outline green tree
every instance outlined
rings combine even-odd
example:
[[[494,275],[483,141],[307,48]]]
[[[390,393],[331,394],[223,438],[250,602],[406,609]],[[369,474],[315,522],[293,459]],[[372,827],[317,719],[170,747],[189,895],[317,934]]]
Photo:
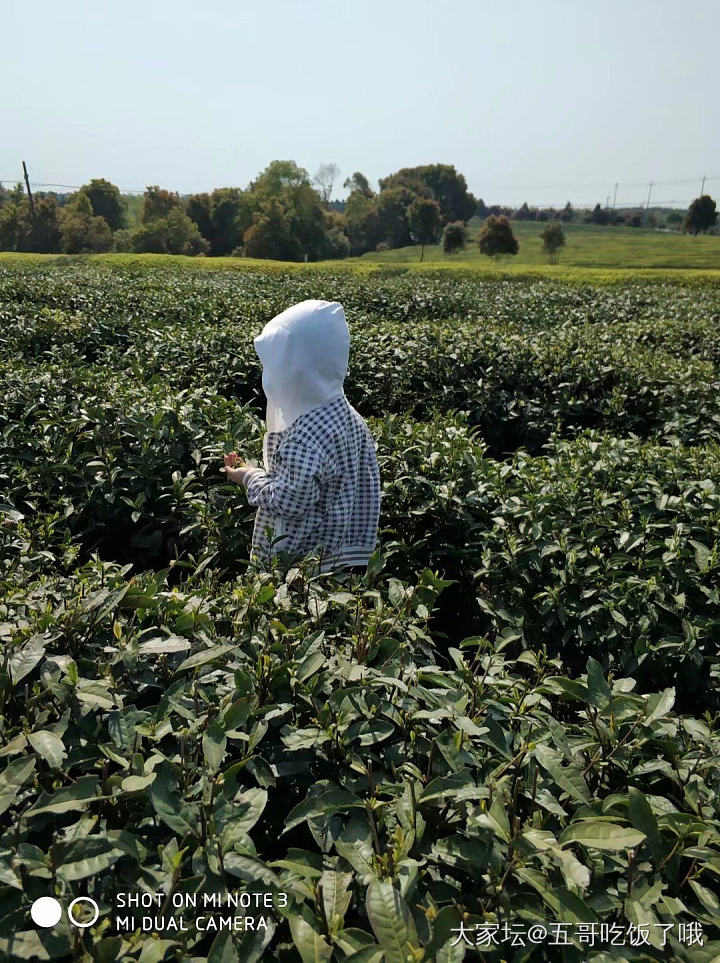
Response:
[[[325,233],[326,240],[322,257],[329,259],[339,259],[346,258],[350,252],[349,239],[346,232],[347,222],[345,216],[333,210],[328,210],[326,214]]]
[[[154,218],[151,222],[141,224],[132,232],[130,240],[131,250],[136,253],[168,253],[168,247],[170,231],[167,218]]]
[[[586,223],[592,223],[598,225],[606,225],[609,221],[609,213],[601,207],[600,203],[597,203],[593,209],[585,218]]]
[[[537,220],[537,210],[534,208],[530,209],[526,201],[522,206],[513,213],[513,218],[517,220]]]
[[[548,254],[548,259],[550,264],[557,263],[560,249],[565,245],[566,241],[565,234],[560,224],[556,222],[550,222],[546,226],[540,236],[543,243],[543,251]]]
[[[217,188],[210,194],[205,193],[190,195],[186,208],[187,214],[196,224],[200,232],[209,242],[211,255],[216,256],[230,255],[241,244],[244,232],[251,226],[253,210],[250,196],[239,188],[233,187]]]
[[[441,208],[437,201],[428,198],[418,197],[409,205],[407,215],[411,237],[416,243],[421,245],[421,253],[420,262],[424,257],[424,249],[427,244],[437,243],[441,230]]]
[[[211,243],[212,234],[211,201],[210,193],[198,193],[188,196],[186,207],[186,212],[196,225],[201,234]]]
[[[509,219],[503,215],[497,217],[491,214],[478,238],[478,244],[481,252],[495,260],[504,255],[514,255],[518,253],[519,244],[513,233]]]
[[[370,186],[369,182],[365,175],[358,171],[356,171],[348,178],[344,182],[343,186],[352,194],[357,193],[368,199],[374,197],[374,193]]]
[[[94,215],[90,200],[85,192],[77,191],[60,211],[60,226],[62,238],[62,250],[66,253],[100,253],[111,250],[112,245],[112,233],[106,220],[102,217]]]
[[[290,160],[286,161],[275,160],[269,164],[248,189],[257,194],[263,194],[267,196],[279,196],[289,187],[304,185],[310,185],[310,180],[307,170],[298,166],[295,161]]]
[[[126,207],[127,219],[128,227],[132,229],[138,226],[142,221],[142,216],[144,205],[144,195],[140,194],[134,194],[132,195],[125,195],[123,199]]]
[[[694,200],[690,205],[684,226],[685,231],[695,236],[699,233],[704,233],[714,226],[717,220],[716,202],[708,195],[702,195]]]
[[[208,242],[200,233],[197,226],[187,214],[180,207],[173,207],[165,219],[168,227],[167,247],[168,253],[191,255],[206,254],[210,247]]]
[[[350,247],[350,253],[355,256],[376,249],[377,244],[382,241],[382,225],[375,201],[359,189],[352,191],[347,200],[345,210],[346,231]]]
[[[167,216],[172,208],[176,206],[180,206],[180,199],[178,194],[171,192],[156,185],[151,185],[146,188],[144,195],[144,199],[142,215],[142,223],[147,224]]]
[[[468,190],[464,176],[457,171],[453,165],[441,164],[434,164],[402,169],[379,181],[381,191],[402,185],[414,193],[433,198],[440,204],[442,224],[459,220],[466,222],[473,216],[477,207],[477,200]]]
[[[562,211],[561,216],[562,221],[567,222],[573,221],[575,217],[575,213],[572,204],[568,201]]]
[[[442,237],[443,245],[443,250],[446,255],[452,255],[464,249],[467,241],[467,230],[464,221],[457,221],[447,224],[444,229]]]
[[[3,204],[0,208],[0,250],[15,251],[30,251],[32,228],[28,201],[21,184],[17,184],[13,190],[7,191]]]
[[[303,252],[299,241],[292,229],[291,217],[278,197],[271,197],[263,202],[262,206],[254,213],[254,222],[246,231],[243,237],[243,246],[246,257],[276,259],[294,261],[301,259]]]
[[[406,186],[400,185],[381,190],[377,198],[376,207],[380,223],[381,236],[388,243],[391,248],[397,248],[409,245],[412,241],[408,219],[408,209],[418,195]]]
[[[115,185],[103,178],[91,179],[88,185],[81,186],[80,191],[86,194],[90,201],[93,214],[104,218],[113,232],[127,226],[127,212],[125,203],[119,190]]]
[[[28,198],[20,184],[12,191],[6,191],[3,204],[0,208],[0,250],[8,250],[22,252],[55,253],[61,250],[61,235],[59,221],[59,212],[56,195],[51,193],[35,195],[34,216],[32,217]]]
[[[206,254],[209,250],[209,243],[200,233],[196,224],[180,207],[172,207],[166,217],[157,218],[146,224],[142,224],[132,232],[129,238],[130,249],[137,253],[161,253],[191,255]],[[122,236],[120,243],[124,245],[128,240]]]
[[[309,183],[289,187],[285,194],[284,200],[290,215],[291,226],[294,236],[298,239],[302,254],[307,254],[309,260],[315,260],[322,257],[327,245],[327,223],[326,212],[319,194]]]
[[[60,251],[62,238],[59,220],[59,211],[56,197],[53,193],[35,198],[35,216],[31,228],[30,250],[41,253],[55,253]]]
[[[113,234],[113,251],[125,253],[133,251],[132,240],[135,229],[123,228]]]
[[[248,225],[243,235],[243,244],[248,237],[252,251],[257,252],[249,256],[276,257],[295,261],[305,256],[310,260],[315,260],[324,256],[328,244],[326,212],[322,199],[310,182],[307,172],[293,161],[273,161],[245,191],[249,207],[245,213],[245,221]],[[268,251],[285,252],[268,255]]]
[[[213,255],[228,255],[241,244],[244,233],[252,223],[252,204],[246,193],[239,188],[229,187],[214,190],[210,198],[210,233],[205,235],[210,243],[210,250]]]

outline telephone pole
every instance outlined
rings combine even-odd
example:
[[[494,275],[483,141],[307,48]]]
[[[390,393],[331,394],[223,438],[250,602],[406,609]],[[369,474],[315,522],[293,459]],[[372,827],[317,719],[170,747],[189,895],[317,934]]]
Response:
[[[645,210],[644,223],[646,227],[649,222],[649,208],[650,200],[653,186],[653,182],[651,179],[649,186]]]
[[[31,220],[34,225],[35,219],[35,213],[34,200],[32,194],[28,173],[25,161],[23,159],[22,164],[29,202]]]
[[[617,208],[616,207],[616,201],[618,186],[618,182],[615,182],[613,197],[613,209]]]
[[[700,194],[700,196],[702,196],[704,192],[704,186],[706,178],[706,175],[703,175],[702,180]]]

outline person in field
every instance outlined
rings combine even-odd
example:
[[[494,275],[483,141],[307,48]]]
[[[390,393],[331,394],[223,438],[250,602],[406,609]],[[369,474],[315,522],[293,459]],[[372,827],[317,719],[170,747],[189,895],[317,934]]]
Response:
[[[266,430],[263,440],[263,468],[250,466],[234,451],[225,456],[225,472],[233,482],[243,485],[250,504],[257,507],[250,559],[266,567],[277,554],[293,560],[310,553],[318,558],[318,571],[349,569],[363,572],[376,545],[380,506],[380,479],[374,441],[363,418],[347,400],[342,386],[348,370],[350,334],[341,303],[308,299],[289,308],[270,320],[253,342],[262,365],[262,386],[267,399]]]

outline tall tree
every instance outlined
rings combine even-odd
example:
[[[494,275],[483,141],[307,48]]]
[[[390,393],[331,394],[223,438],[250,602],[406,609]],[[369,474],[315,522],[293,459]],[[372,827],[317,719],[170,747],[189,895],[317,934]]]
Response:
[[[192,219],[179,207],[173,207],[165,218],[168,228],[167,247],[168,253],[191,255],[204,254],[209,251],[209,243],[201,234]]]
[[[345,214],[347,235],[349,240],[351,255],[356,256],[369,251],[375,250],[377,245],[382,239],[382,223],[374,199],[368,196],[359,189],[352,191],[347,200]]]
[[[716,202],[708,195],[702,195],[691,202],[685,222],[685,231],[694,235],[705,232],[715,225],[717,218]]]
[[[55,253],[60,251],[61,243],[61,233],[59,219],[59,212],[56,195],[52,194],[46,194],[35,197],[35,215],[32,221],[30,240],[30,249],[35,252],[42,253]]]
[[[447,224],[444,228],[442,237],[443,243],[443,250],[445,254],[452,255],[465,248],[467,237],[467,229],[464,221],[457,221]]]
[[[211,199],[209,193],[197,193],[189,196],[186,205],[186,212],[196,225],[203,236],[210,241],[212,233],[211,206]]]
[[[343,185],[351,194],[358,193],[368,199],[373,197],[374,193],[366,176],[357,170],[349,177],[345,180]]]
[[[404,168],[379,181],[382,190],[397,186],[405,186],[415,192],[435,199],[440,205],[443,225],[451,221],[461,220],[467,222],[475,213],[477,206],[477,200],[468,190],[464,176],[456,170],[453,165],[441,164],[433,164],[409,168]]]
[[[213,255],[228,255],[242,245],[243,234],[252,223],[252,211],[250,202],[246,194],[240,188],[228,187],[213,190],[210,200],[210,213],[211,225],[210,234],[206,236],[210,243],[210,250]]]
[[[61,251],[61,235],[59,221],[59,212],[56,195],[52,193],[44,193],[35,195],[34,213],[32,217],[28,198],[20,184],[12,191],[6,191],[0,209],[0,250],[8,250],[22,252],[55,253]]]
[[[495,260],[504,255],[514,255],[518,253],[519,244],[513,233],[509,219],[505,215],[497,217],[491,214],[478,238],[478,244],[481,252]]]
[[[382,236],[392,249],[409,245],[412,239],[407,215],[408,209],[417,195],[412,189],[402,185],[398,185],[381,190],[377,198],[377,208]]]
[[[324,204],[327,205],[331,198],[334,184],[340,172],[339,167],[334,163],[328,163],[320,165],[313,179],[318,188]]]
[[[94,215],[89,198],[84,192],[78,191],[62,209],[60,216],[60,225],[62,236],[62,248],[65,253],[98,253],[108,251],[112,248],[112,233],[106,220],[102,217]]]
[[[293,161],[274,161],[267,167],[246,192],[253,217],[253,223],[243,235],[246,244],[249,237],[252,250],[282,249],[286,254],[283,259],[296,260],[306,255],[311,261],[322,257],[327,245],[327,229],[326,214],[321,197],[312,186],[308,173]],[[270,200],[278,202],[271,205]]]
[[[262,193],[268,196],[276,196],[281,194],[286,188],[310,183],[308,172],[291,160],[283,161],[277,160],[270,163],[251,185],[247,189],[257,194]]]
[[[103,217],[113,232],[127,226],[127,215],[125,202],[117,186],[103,178],[95,178],[79,189],[90,199],[93,215]]]
[[[543,242],[543,251],[548,254],[549,263],[553,264],[557,263],[559,250],[566,244],[565,234],[560,224],[555,222],[550,222],[546,226],[540,236]]]
[[[585,220],[587,223],[591,223],[599,225],[606,225],[609,221],[609,213],[601,207],[600,203],[597,203],[591,212],[586,216]]]
[[[278,197],[271,197],[262,203],[261,207],[254,213],[254,222],[245,233],[243,239],[244,252],[247,257],[276,259],[293,261],[301,259],[303,252],[300,244],[292,229],[291,218]]]
[[[421,253],[420,262],[424,257],[424,249],[427,244],[435,243],[438,239],[441,229],[441,209],[437,201],[428,198],[418,197],[409,205],[407,214],[409,227],[412,239],[421,246]]]
[[[159,187],[158,185],[152,185],[147,187],[144,196],[144,200],[142,216],[142,222],[146,224],[158,219],[166,217],[174,206],[180,206],[180,199],[178,194]]]

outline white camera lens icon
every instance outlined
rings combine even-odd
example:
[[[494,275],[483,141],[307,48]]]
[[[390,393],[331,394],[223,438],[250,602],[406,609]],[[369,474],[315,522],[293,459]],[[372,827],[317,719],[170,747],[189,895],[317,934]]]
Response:
[[[49,928],[55,926],[60,920],[62,913],[62,907],[58,900],[49,896],[36,899],[33,903],[30,910],[32,919],[36,926],[44,928]]]

